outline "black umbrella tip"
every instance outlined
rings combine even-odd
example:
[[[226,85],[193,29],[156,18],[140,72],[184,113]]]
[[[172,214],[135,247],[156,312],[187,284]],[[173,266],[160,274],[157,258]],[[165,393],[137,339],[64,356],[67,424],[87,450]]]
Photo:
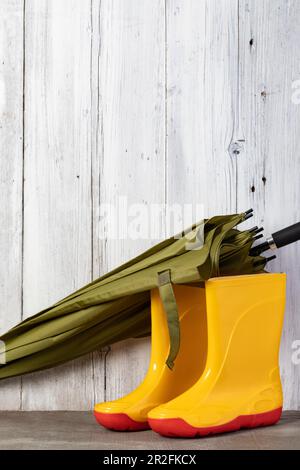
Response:
[[[248,214],[244,213],[246,214],[244,218],[244,222],[245,221],[251,218],[251,216],[252,218],[254,214],[252,213],[246,213]]]
[[[271,256],[267,258],[265,258],[266,263],[267,263],[277,258],[277,257],[278,256],[274,255],[272,256]]]
[[[251,257],[252,256],[258,256],[265,251],[266,251],[270,249],[270,246],[268,242],[266,241],[262,243],[251,248],[249,253]]]
[[[247,215],[251,213],[253,213],[253,208],[251,208],[244,213],[246,215]]]
[[[258,235],[254,237],[253,238],[254,242],[255,241],[260,239],[265,235],[262,234]]]
[[[254,260],[253,266],[257,267],[263,265],[265,266],[267,263],[277,258],[276,255],[273,255],[273,256],[255,261]]]
[[[264,227],[259,227],[261,228],[257,228],[254,232],[256,235],[260,233],[264,230]]]

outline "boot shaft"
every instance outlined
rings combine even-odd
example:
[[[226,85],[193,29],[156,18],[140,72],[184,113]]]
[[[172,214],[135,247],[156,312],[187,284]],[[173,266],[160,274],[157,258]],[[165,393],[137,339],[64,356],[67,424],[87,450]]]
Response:
[[[180,325],[180,350],[175,362],[174,368],[171,372],[166,365],[166,360],[168,356],[170,345],[170,340],[166,315],[160,298],[158,289],[153,289],[151,293],[151,357],[149,369],[156,372],[162,371],[167,374],[174,387],[180,387],[180,383],[186,383],[187,379],[191,384],[198,379],[205,366],[207,355],[207,322],[205,288],[177,285],[173,286],[178,310]]]
[[[281,393],[279,370],[279,349],[284,315],[286,274],[266,274],[227,277],[211,279],[206,282],[206,291],[208,334],[208,353],[207,366],[219,371],[219,383],[223,382],[222,390],[232,394],[234,390],[246,388],[255,390],[274,385],[276,392]]]

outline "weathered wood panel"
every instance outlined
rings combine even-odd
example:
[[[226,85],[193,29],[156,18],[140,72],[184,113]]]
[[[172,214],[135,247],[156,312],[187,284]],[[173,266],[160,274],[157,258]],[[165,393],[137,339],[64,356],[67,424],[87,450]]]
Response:
[[[125,205],[140,204],[146,208],[146,222],[151,226],[156,221],[147,219],[147,211],[150,203],[160,203],[164,202],[165,140],[164,116],[165,96],[165,85],[164,0],[149,0],[138,2],[134,0],[126,1],[117,0],[101,2],[100,19],[100,30],[101,46],[98,66],[99,76],[99,121],[97,134],[98,150],[98,160],[96,177],[99,182],[99,188],[95,187],[94,210],[95,217],[94,256],[94,266],[96,270],[106,271],[135,255],[148,247],[151,242],[145,233],[142,238],[136,232],[137,240],[130,240],[127,234],[128,223],[133,221],[135,214],[128,212]],[[110,399],[118,397],[134,388],[144,375],[149,361],[148,340],[140,340],[114,346],[106,358],[106,398]],[[107,203],[116,208],[124,203],[123,220],[118,220],[118,238],[114,240],[104,234],[110,225],[97,224],[100,204]]]
[[[299,146],[300,122],[300,105],[293,102],[293,83],[300,78],[299,22],[300,18],[300,5],[299,1],[263,0],[241,1],[240,2],[240,82],[241,124],[245,139],[244,149],[238,157],[238,208],[251,207],[255,208],[255,218],[252,223],[264,226],[266,235],[300,220],[300,196],[299,181],[300,169]],[[300,246],[298,244],[279,250],[278,260],[271,262],[269,268],[273,271],[287,271],[287,305],[281,353],[281,371],[284,389],[285,405],[286,409],[295,409],[300,407],[300,365],[292,363],[293,341],[300,339],[300,327],[299,316],[300,294],[299,286],[300,278],[299,268]]]
[[[232,0],[201,1],[193,0],[173,0],[167,2],[167,85],[168,89],[167,112],[168,133],[167,142],[167,191],[168,203],[202,204],[203,214],[199,213],[198,218],[217,213],[227,213],[236,209],[236,156],[232,151],[231,145],[235,130],[235,111],[237,84],[238,56],[237,57],[238,19],[237,2]]]
[[[73,0],[60,1],[33,0],[26,2],[25,55],[25,149],[24,226],[24,316],[30,315],[80,287],[91,280],[92,254],[91,155],[91,19],[90,2]],[[51,371],[23,378],[22,409],[79,409],[92,407],[93,397],[93,373],[91,359],[87,357]]]
[[[1,305],[0,316],[0,330],[2,334],[21,319],[22,303],[22,223],[23,139],[23,0],[2,0],[0,4],[0,257],[1,261],[0,278]],[[0,409],[20,409],[20,379],[14,379],[1,384],[0,391]]]

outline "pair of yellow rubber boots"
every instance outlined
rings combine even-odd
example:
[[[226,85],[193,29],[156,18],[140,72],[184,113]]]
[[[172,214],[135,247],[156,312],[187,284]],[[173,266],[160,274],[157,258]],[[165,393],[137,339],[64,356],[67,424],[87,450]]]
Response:
[[[158,290],[154,289],[151,294],[152,348],[150,365],[144,380],[136,390],[121,399],[96,405],[94,413],[98,422],[105,427],[118,431],[152,429],[162,435],[173,437],[191,437],[274,424],[280,419],[283,401],[278,359],[281,333],[284,315],[286,274],[260,274],[214,278],[207,281],[204,288],[185,286],[174,286],[180,321],[181,346],[172,371],[166,365],[170,345],[167,321]]]

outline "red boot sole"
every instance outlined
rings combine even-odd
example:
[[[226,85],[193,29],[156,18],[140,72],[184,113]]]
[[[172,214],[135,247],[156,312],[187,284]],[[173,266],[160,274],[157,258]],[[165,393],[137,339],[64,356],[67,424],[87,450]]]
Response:
[[[143,422],[139,422],[132,419],[124,413],[102,413],[94,411],[95,418],[99,424],[108,429],[116,431],[140,431],[150,429],[148,421]]]
[[[246,415],[242,415],[229,422],[222,425],[209,427],[202,427],[200,428],[194,427],[183,420],[178,418],[164,419],[155,419],[149,418],[148,421],[153,431],[158,433],[163,436],[172,437],[184,437],[191,438],[199,436],[206,436],[211,434],[215,434],[236,431],[245,428],[253,428],[263,426],[269,426],[274,424],[279,421],[282,411],[282,407],[268,412],[258,414]]]

